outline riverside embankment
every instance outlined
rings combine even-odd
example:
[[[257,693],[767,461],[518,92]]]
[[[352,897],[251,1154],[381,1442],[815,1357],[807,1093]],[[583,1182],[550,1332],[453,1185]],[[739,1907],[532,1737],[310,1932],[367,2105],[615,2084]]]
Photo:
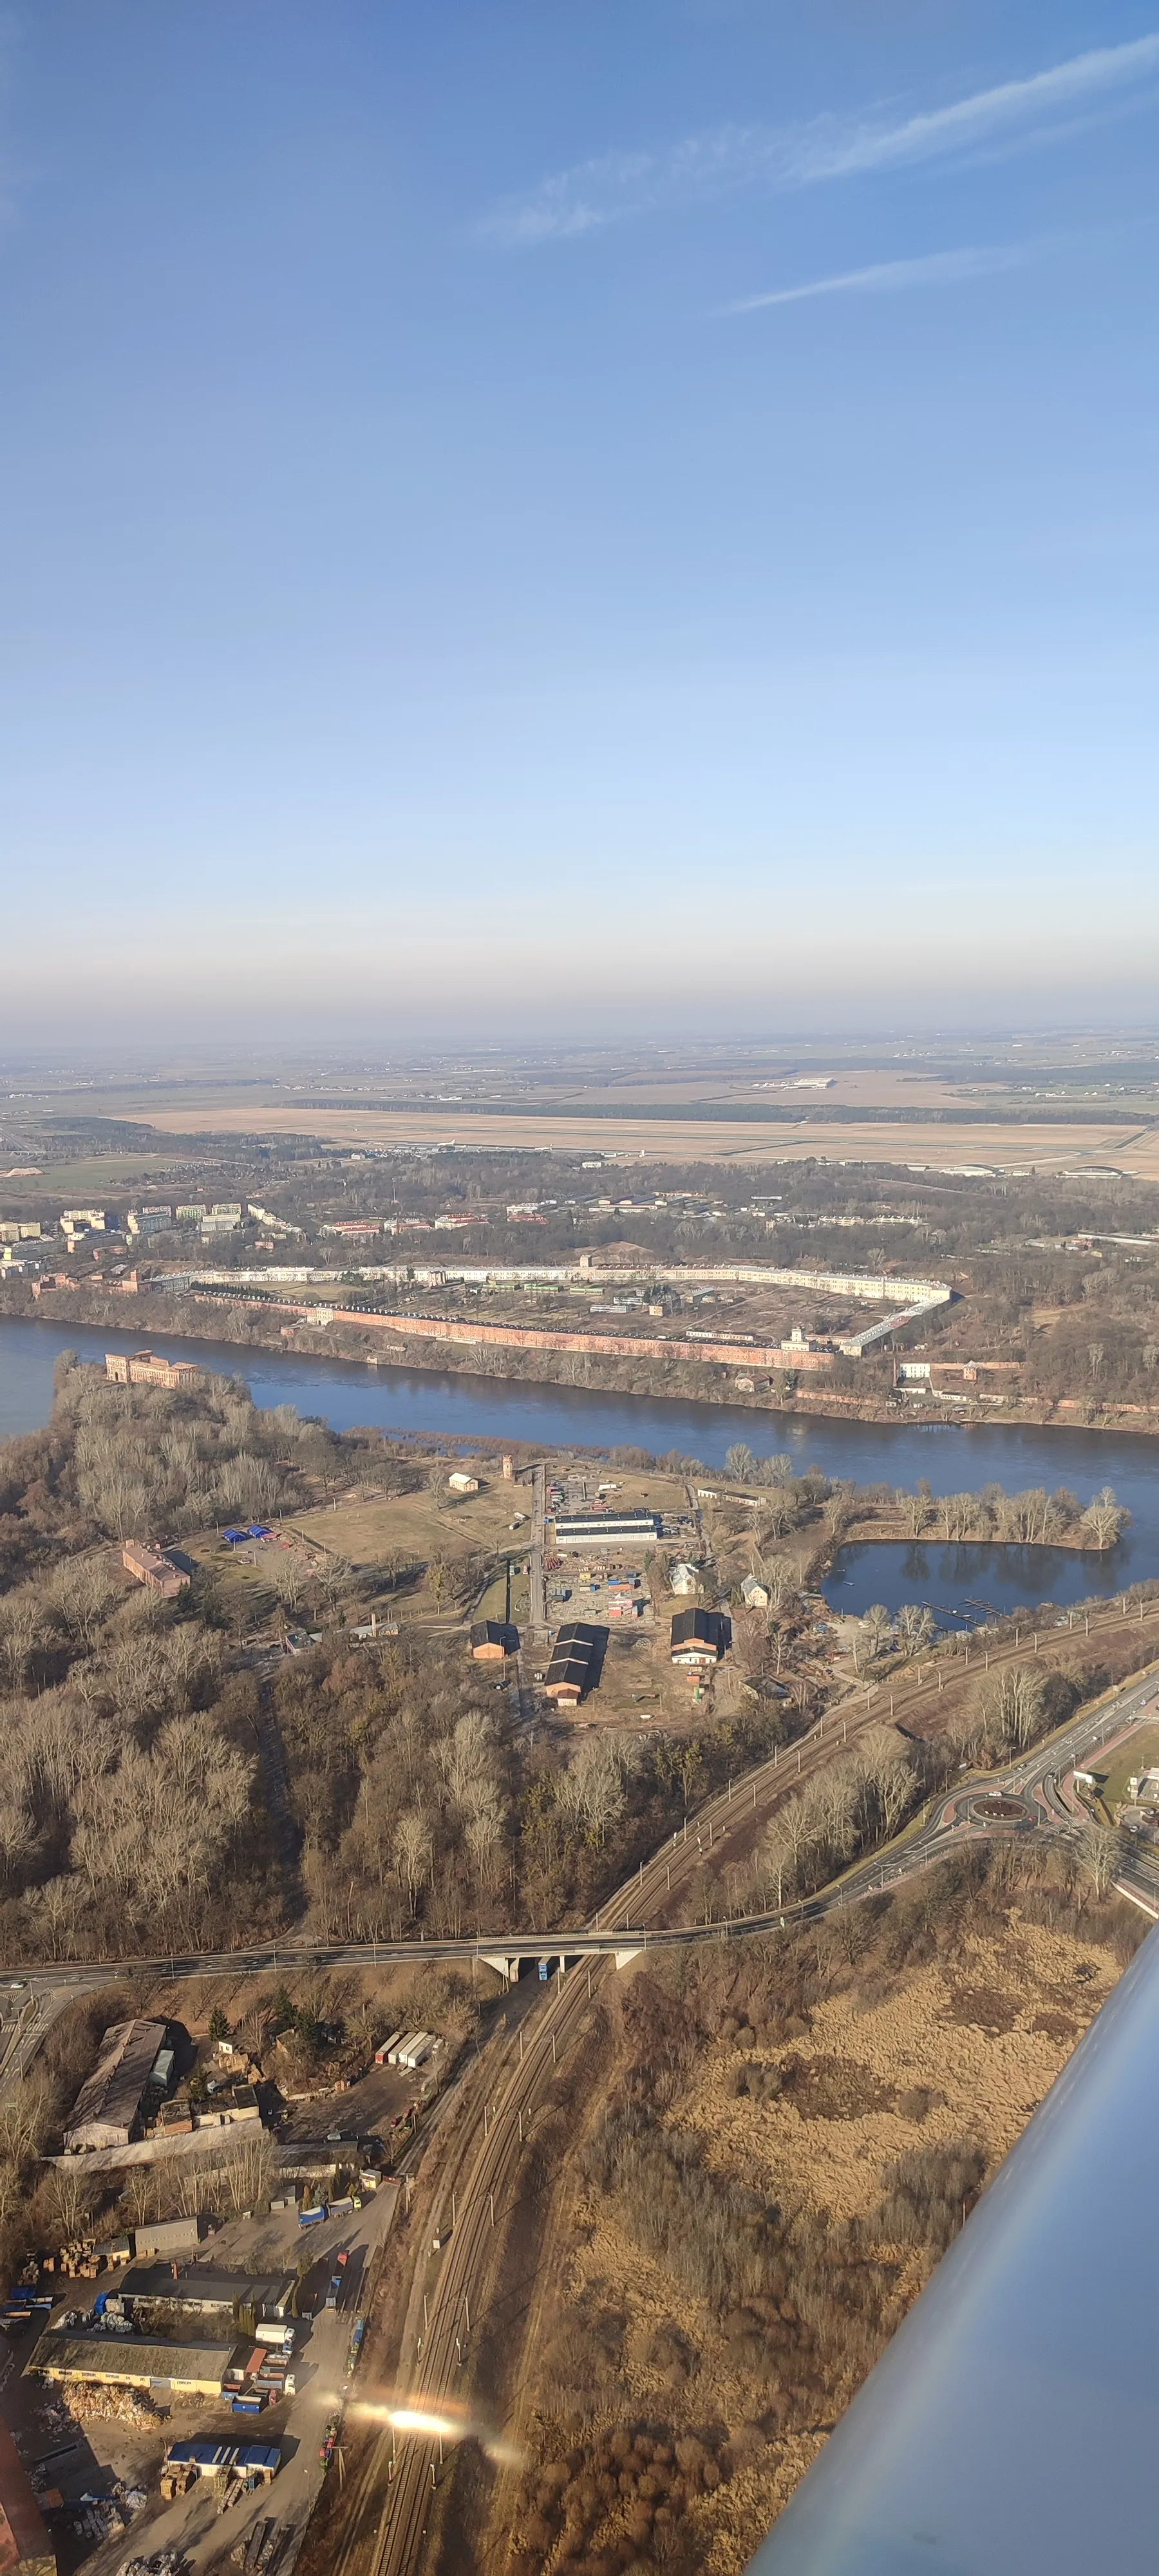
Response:
[[[1159,1441],[1130,1434],[1012,1424],[836,1422],[784,1412],[754,1420],[751,1408],[498,1379],[459,1371],[416,1370],[175,1335],[122,1322],[115,1327],[17,1317],[0,1320],[0,1433],[32,1429],[49,1418],[54,1360],[67,1347],[94,1361],[108,1350],[132,1351],[148,1338],[155,1348],[246,1379],[259,1406],[290,1403],[303,1413],[323,1416],[337,1429],[373,1424],[386,1432],[469,1444],[477,1438],[505,1439],[556,1452],[636,1447],[720,1466],[734,1442],[789,1454],[797,1473],[814,1464],[827,1476],[915,1491],[924,1479],[935,1496],[1000,1485],[1009,1491],[1067,1486],[1083,1500],[1108,1483],[1133,1517],[1120,1544],[1105,1554],[967,1543],[949,1550],[935,1537],[869,1546],[835,1562],[825,1588],[843,1608],[859,1607],[860,1588],[848,1576],[864,1566],[872,1600],[889,1600],[891,1568],[898,1568],[900,1600],[975,1601],[990,1594],[999,1572],[1014,1586],[1008,1605],[1105,1593],[1159,1573]]]

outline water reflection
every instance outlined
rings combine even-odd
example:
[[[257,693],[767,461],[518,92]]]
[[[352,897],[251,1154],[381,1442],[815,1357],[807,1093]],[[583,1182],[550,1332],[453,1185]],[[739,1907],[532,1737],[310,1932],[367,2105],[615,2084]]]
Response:
[[[1116,1595],[1132,1577],[1125,1571],[1123,1547],[1093,1553],[1004,1542],[920,1542],[912,1541],[849,1544],[839,1551],[823,1587],[826,1599],[841,1615],[860,1615],[879,1602],[894,1616],[905,1603],[925,1606],[941,1628],[975,1626],[1020,1610],[1048,1604],[1065,1607],[1090,1597]]]
[[[1145,1435],[1035,1425],[833,1421],[741,1407],[481,1377],[214,1343],[141,1328],[87,1326],[38,1316],[0,1319],[0,1434],[33,1429],[49,1419],[54,1359],[67,1346],[98,1363],[106,1350],[131,1351],[147,1337],[157,1350],[244,1378],[261,1407],[289,1402],[343,1430],[356,1424],[465,1442],[482,1433],[558,1450],[631,1444],[661,1454],[673,1451],[719,1469],[732,1442],[745,1441],[756,1453],[787,1452],[798,1475],[814,1464],[824,1475],[913,1492],[925,1480],[936,1496],[1000,1484],[1009,1492],[1066,1485],[1084,1502],[1109,1483],[1133,1519],[1111,1555],[1023,1547],[1013,1543],[888,1543],[844,1549],[832,1576],[834,1605],[857,1610],[873,1601],[940,1600],[948,1616],[971,1620],[976,1598],[1014,1610],[1048,1598],[1063,1604],[1159,1574],[1159,1439]],[[861,1566],[872,1566],[863,1593]]]

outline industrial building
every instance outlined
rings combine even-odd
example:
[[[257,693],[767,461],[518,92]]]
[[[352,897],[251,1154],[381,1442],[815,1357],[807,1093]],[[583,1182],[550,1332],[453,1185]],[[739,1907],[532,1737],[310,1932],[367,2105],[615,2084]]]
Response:
[[[191,2344],[94,2332],[84,2333],[49,2329],[41,2335],[24,2370],[26,2375],[38,2375],[48,2380],[139,2388],[152,2393],[219,2398],[234,2349],[234,2340],[221,2344]]]
[[[555,1516],[554,1525],[557,1544],[562,1546],[629,1541],[652,1542],[661,1535],[661,1520],[656,1514],[642,1510],[624,1512],[588,1513]]]
[[[147,1349],[130,1355],[105,1353],[106,1379],[117,1384],[152,1384],[173,1390],[191,1386],[198,1382],[202,1373],[193,1363],[165,1360]]]
[[[724,1613],[696,1608],[674,1615],[671,1630],[671,1660],[674,1665],[715,1665],[722,1659],[731,1643],[731,1623]]]
[[[513,1623],[488,1619],[474,1622],[470,1631],[470,1645],[473,1658],[480,1661],[502,1660],[519,1652],[519,1631]]]
[[[133,2313],[138,2306],[232,2320],[239,2308],[252,2310],[257,2321],[282,2320],[290,2315],[296,2275],[261,2276],[213,2271],[206,2266],[183,2270],[168,2262],[149,2264],[138,2261],[124,2275],[119,2294],[127,2312]]]
[[[111,2026],[105,2031],[96,2068],[80,2090],[64,2133],[64,2146],[69,2152],[127,2146],[140,2132],[144,2099],[151,2092],[159,2100],[167,2090],[173,2074],[174,2054],[169,2044],[169,2025],[159,2021],[136,2019]]]
[[[122,1566],[141,1584],[164,1598],[176,1598],[186,1587],[190,1579],[169,1556],[140,1542],[130,1541],[125,1544],[122,1553]]]
[[[607,1629],[582,1622],[569,1622],[559,1630],[546,1677],[545,1695],[558,1705],[577,1705],[596,1677],[608,1636]]]
[[[57,2564],[55,2550],[8,2426],[0,2421],[0,2576],[56,2576]]]
[[[207,2221],[202,2217],[193,2215],[170,2220],[139,2224],[134,2232],[133,2249],[139,2262],[151,2256],[163,2255],[169,2260],[180,2254],[195,2251],[207,2233]]]

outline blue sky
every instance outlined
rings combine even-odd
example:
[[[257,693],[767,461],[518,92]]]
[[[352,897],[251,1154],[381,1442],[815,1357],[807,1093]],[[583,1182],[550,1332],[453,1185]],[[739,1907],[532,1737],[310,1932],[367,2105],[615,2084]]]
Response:
[[[8,1030],[600,1036],[1155,1016],[1156,172],[1159,10],[958,0],[332,0],[11,0],[0,16],[0,849],[9,935]]]

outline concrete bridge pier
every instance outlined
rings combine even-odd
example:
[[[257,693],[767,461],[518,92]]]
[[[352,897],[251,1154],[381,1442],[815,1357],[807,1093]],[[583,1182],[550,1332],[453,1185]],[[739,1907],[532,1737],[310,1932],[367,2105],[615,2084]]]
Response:
[[[510,1953],[496,1950],[480,1954],[486,1964],[491,1967],[507,1987],[517,1982],[523,1967],[534,1962],[537,1966],[546,1955],[551,1957],[553,1977],[557,1974],[562,1960],[563,1967],[576,1964],[583,1957],[598,1957],[607,1953],[580,1951],[555,1952],[546,1954],[540,1950]],[[617,1969],[626,1968],[640,1953],[643,1943],[632,1943],[631,1946],[617,1947],[613,1953]]]
[[[480,1954],[485,1964],[492,1968],[507,1987],[517,1981],[521,1962],[518,1955],[493,1952]]]

